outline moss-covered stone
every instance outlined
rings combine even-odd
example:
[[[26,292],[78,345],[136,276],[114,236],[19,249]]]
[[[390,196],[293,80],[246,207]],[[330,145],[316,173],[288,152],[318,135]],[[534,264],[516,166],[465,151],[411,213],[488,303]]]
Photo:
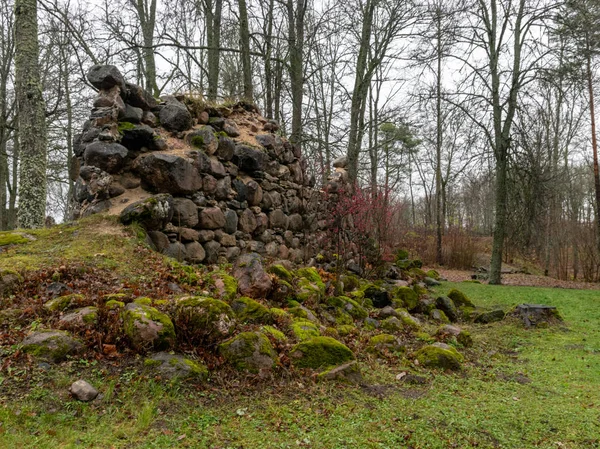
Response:
[[[421,329],[421,325],[418,319],[409,314],[408,310],[402,309],[396,309],[397,314],[403,325],[413,331],[418,331]]]
[[[396,353],[400,352],[404,352],[406,348],[399,338],[393,335],[387,334],[380,334],[370,338],[367,348],[368,351],[378,354],[384,354],[388,352]]]
[[[495,310],[483,312],[477,315],[474,319],[474,323],[486,324],[501,321],[505,318],[506,313],[500,309]]]
[[[297,283],[297,288],[294,294],[294,298],[300,303],[318,303],[323,296],[324,288],[322,289],[316,284],[305,278],[300,278]]]
[[[325,370],[316,377],[320,381],[326,380],[327,381],[335,381],[353,384],[361,383],[363,379],[358,363],[355,360],[347,363],[331,368]]]
[[[433,320],[437,322],[446,324],[450,323],[450,321],[446,315],[442,310],[436,308],[436,309],[431,310],[429,315]]]
[[[429,277],[436,280],[440,280],[440,273],[433,269],[430,269],[425,273],[427,277]]]
[[[125,121],[121,121],[123,122],[119,122],[117,128],[119,133],[122,135],[127,131],[129,131],[135,129],[135,124]]]
[[[343,284],[343,288],[344,292],[349,292],[354,291],[360,289],[360,279],[355,275],[346,274],[341,276],[340,279]]]
[[[31,354],[35,357],[57,363],[65,360],[68,356],[78,354],[84,349],[84,345],[78,340],[74,338],[66,331],[48,330],[40,330],[29,335],[22,343],[21,349],[25,352]]]
[[[472,346],[473,342],[471,335],[466,331],[458,327],[451,325],[445,325],[440,327],[436,333],[437,338],[444,342],[454,342],[460,344],[465,347],[469,347]]]
[[[174,326],[169,316],[150,306],[136,303],[129,303],[123,310],[121,314],[123,321],[124,331],[133,347],[137,350],[146,350],[152,347],[158,350],[167,350],[174,346],[176,339]]]
[[[154,355],[150,358],[144,361],[144,365],[149,368],[156,370],[162,375],[171,380],[180,379],[191,379],[204,381],[208,379],[209,373],[208,368],[201,362],[190,359],[180,355],[161,352]]]
[[[236,297],[238,289],[238,282],[236,278],[230,275],[221,269],[220,271],[211,274],[211,280],[217,292],[217,296],[221,299],[227,301],[231,301]]]
[[[401,331],[404,327],[403,322],[396,317],[392,316],[391,316],[382,321],[381,320],[380,327],[381,329],[389,332],[397,332]]]
[[[270,308],[269,311],[273,320],[274,321],[281,324],[291,321],[292,317],[289,313],[282,309],[278,308]]]
[[[85,299],[84,295],[78,294],[70,294],[68,295],[60,296],[52,299],[48,301],[43,305],[45,309],[51,312],[59,311],[63,311],[69,308],[77,305],[82,303]]]
[[[436,308],[443,311],[448,318],[452,322],[456,322],[458,318],[458,311],[453,301],[447,296],[442,295],[436,298]]]
[[[316,268],[312,267],[305,267],[297,270],[297,275],[301,278],[303,278],[307,280],[311,283],[317,286],[322,293],[326,292],[325,291],[325,285],[323,281]]]
[[[417,295],[414,290],[409,287],[397,287],[392,290],[393,302],[392,306],[395,308],[405,308],[408,310],[412,310],[417,307],[419,299]]]
[[[266,325],[261,327],[261,332],[265,335],[269,337],[278,342],[283,342],[287,341],[287,338],[283,332],[274,327],[269,325]]]
[[[418,268],[414,267],[409,270],[409,275],[413,278],[415,278],[421,280],[427,277],[426,272],[420,268]]]
[[[267,324],[272,323],[273,318],[269,309],[260,303],[248,297],[235,298],[231,303],[231,307],[235,313],[239,321],[243,322],[252,323]]]
[[[415,357],[419,362],[423,366],[431,368],[439,368],[444,369],[459,370],[464,359],[462,355],[452,347],[443,343],[436,343],[423,347],[415,355]]]
[[[311,322],[306,320],[296,320],[290,325],[290,329],[294,337],[301,341],[312,339],[311,338],[320,336],[320,331],[318,326]]]
[[[278,264],[273,264],[275,265],[271,265],[268,269],[268,272],[273,274],[275,275],[282,280],[288,282],[288,283],[292,283],[294,278],[291,272],[288,270],[282,265]]]
[[[339,337],[340,335],[337,329],[333,327],[327,327],[323,333],[324,336],[327,336],[335,338]]]
[[[459,308],[459,313],[464,320],[467,321],[473,321],[477,314],[477,312],[476,308],[463,306]]]
[[[220,300],[209,297],[201,296],[189,296],[180,298],[176,301],[175,312],[175,322],[178,328],[183,330],[187,337],[192,341],[199,342],[204,340],[213,341],[231,335],[235,326],[235,315],[231,307],[226,303]]]
[[[332,307],[340,309],[344,312],[348,314],[353,318],[357,320],[361,320],[367,317],[368,313],[365,308],[358,304],[358,302],[348,297],[344,296],[340,296],[336,297],[331,297],[327,299],[327,304]]]
[[[256,332],[244,332],[234,337],[219,345],[219,352],[225,359],[237,369],[241,371],[257,372],[262,369],[271,369],[276,362],[277,356],[268,338],[263,334]]]
[[[21,234],[12,232],[0,232],[0,247],[2,246],[22,244],[29,242],[30,240]]]
[[[337,366],[355,359],[354,355],[350,349],[340,342],[330,337],[316,337],[309,340],[299,343],[291,350],[290,355],[294,365],[299,368],[309,368],[316,369]]]
[[[341,325],[336,328],[337,332],[340,336],[347,336],[352,334],[356,332],[357,330],[356,326],[350,325]]]
[[[149,306],[151,306],[153,302],[152,298],[146,297],[138,297],[133,301],[134,303]]]
[[[416,293],[418,297],[420,297],[427,294],[429,292],[428,291],[422,284],[418,283],[415,283],[412,288],[415,293]]]
[[[288,309],[289,314],[294,317],[307,320],[317,324],[321,324],[320,323],[314,312],[306,307],[300,305],[300,306]]]
[[[475,307],[471,300],[462,292],[457,289],[452,289],[447,295],[454,303],[456,307],[469,307],[473,308]]]

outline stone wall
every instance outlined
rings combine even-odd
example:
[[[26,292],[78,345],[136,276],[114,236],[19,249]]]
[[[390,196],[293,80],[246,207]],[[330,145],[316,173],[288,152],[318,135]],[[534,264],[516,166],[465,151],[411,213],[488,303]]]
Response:
[[[255,252],[270,257],[302,262],[311,255],[307,235],[313,236],[327,224],[317,218],[320,193],[312,188],[304,173],[300,148],[279,135],[277,123],[263,118],[254,105],[244,103],[214,106],[189,96],[166,96],[157,100],[140,87],[126,82],[115,66],[93,66],[87,74],[89,82],[99,90],[89,119],[76,139],[72,172],[76,179],[76,218],[104,211],[119,216],[123,222],[139,221],[145,226],[156,249],[173,257],[195,263],[221,263],[234,260],[243,252]]]

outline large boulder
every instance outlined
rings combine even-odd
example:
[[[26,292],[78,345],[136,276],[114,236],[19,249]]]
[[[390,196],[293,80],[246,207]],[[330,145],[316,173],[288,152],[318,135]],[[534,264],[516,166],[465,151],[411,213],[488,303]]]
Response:
[[[269,309],[260,303],[248,297],[242,297],[234,299],[231,303],[231,306],[235,313],[239,321],[243,322],[265,324],[272,323],[273,319]]]
[[[438,368],[455,370],[459,370],[464,359],[462,355],[454,348],[444,343],[433,343],[435,344],[425,346],[415,353],[415,357],[421,365],[431,368]]]
[[[209,297],[197,296],[189,296],[177,299],[175,314],[175,323],[188,340],[197,342],[208,341],[216,341],[230,336],[234,330],[235,324],[234,312],[228,304],[220,300]]]
[[[144,124],[140,125],[135,125],[131,123],[119,123],[119,131],[122,133],[121,144],[128,149],[135,152],[142,151],[158,151],[166,149],[166,144],[164,140],[158,136],[150,126]]]
[[[233,158],[233,162],[242,170],[250,173],[264,170],[268,159],[268,156],[263,152],[245,145],[237,145],[235,148]]]
[[[308,368],[317,369],[337,366],[355,359],[354,355],[350,349],[340,342],[330,337],[316,337],[299,343],[291,350],[290,355],[294,365],[299,368]]]
[[[173,197],[168,194],[159,194],[148,198],[132,203],[123,210],[120,215],[120,221],[124,224],[129,224],[133,222],[138,222],[147,229],[152,230],[163,229],[173,219]]]
[[[261,256],[256,253],[248,253],[239,257],[234,267],[233,276],[238,279],[238,286],[242,295],[254,298],[265,298],[272,289],[272,283],[271,279],[264,269]]]
[[[163,350],[170,349],[175,343],[175,332],[173,324],[169,316],[150,306],[133,302],[126,305],[122,313],[123,324],[125,333],[129,339],[133,347],[138,350],[146,350],[152,347],[158,350]]]
[[[199,220],[198,208],[192,200],[184,198],[174,198],[173,203],[173,216],[172,221],[176,226],[192,228],[198,224]]]
[[[506,313],[501,309],[497,309],[489,311],[483,312],[476,316],[474,320],[475,323],[486,324],[501,321],[505,318]]]
[[[85,164],[95,166],[108,173],[115,173],[121,170],[124,162],[128,155],[128,149],[118,143],[114,143],[99,141],[95,141],[86,146],[84,153]]]
[[[122,92],[126,92],[126,87],[124,79],[117,67],[112,65],[94,65],[89,70],[87,74],[87,78],[90,83],[93,86],[98,89],[108,90],[114,86],[119,86]]]
[[[202,180],[197,170],[191,162],[185,158],[171,154],[155,153],[151,153],[137,158],[134,162],[134,167],[141,177],[143,185],[150,191],[161,193],[169,193],[175,195],[187,195],[192,194],[199,190],[202,186]]]
[[[442,310],[451,322],[456,322],[458,318],[458,312],[456,307],[453,301],[447,296],[440,296],[436,298],[436,305],[437,309]]]
[[[135,107],[140,108],[145,111],[155,108],[158,104],[157,100],[152,96],[152,94],[136,84],[126,83],[126,99],[128,104]]]
[[[185,131],[192,127],[192,118],[190,113],[186,106],[174,98],[169,98],[167,104],[161,107],[159,114],[159,119],[162,126],[169,131]]]
[[[219,142],[212,127],[207,125],[193,130],[186,135],[186,139],[190,145],[203,151],[210,156],[216,152],[219,145]]]
[[[225,215],[221,209],[217,207],[209,207],[201,210],[199,217],[200,228],[212,230],[213,229],[219,229],[225,227],[226,223],[226,219]]]
[[[222,356],[237,369],[243,371],[257,372],[263,369],[271,369],[276,362],[277,358],[277,354],[274,350],[268,338],[264,335],[258,332],[244,332],[219,345],[219,351]]]
[[[69,356],[79,354],[84,348],[83,344],[78,340],[74,338],[66,331],[48,330],[41,330],[28,335],[22,343],[22,350],[39,358],[51,361],[56,363],[64,360]]]

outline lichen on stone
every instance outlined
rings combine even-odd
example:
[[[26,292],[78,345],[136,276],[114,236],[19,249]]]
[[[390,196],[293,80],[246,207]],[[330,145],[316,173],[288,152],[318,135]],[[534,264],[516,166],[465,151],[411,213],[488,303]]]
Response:
[[[231,303],[231,307],[235,313],[239,321],[251,323],[270,324],[273,320],[270,310],[262,304],[248,297],[235,298]]]
[[[237,369],[241,371],[257,372],[261,369],[271,369],[276,362],[277,355],[267,337],[259,332],[243,332],[219,345],[219,352],[225,359]]]

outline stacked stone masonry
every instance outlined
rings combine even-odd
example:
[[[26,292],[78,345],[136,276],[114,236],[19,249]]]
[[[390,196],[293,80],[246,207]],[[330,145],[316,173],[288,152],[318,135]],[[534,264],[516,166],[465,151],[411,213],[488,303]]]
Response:
[[[277,123],[262,117],[255,106],[244,103],[214,106],[189,96],[167,96],[157,99],[140,87],[126,82],[116,66],[93,66],[86,77],[98,91],[89,119],[75,139],[72,173],[76,182],[76,218],[100,212],[119,215],[124,223],[138,221],[144,225],[155,248],[164,254],[193,263],[215,263],[232,262],[242,253],[255,252],[267,257],[302,262],[314,254],[320,244],[314,236],[327,227],[327,221],[321,217],[323,193],[313,188],[305,175],[300,148],[279,135]],[[345,171],[338,166],[336,172]]]

